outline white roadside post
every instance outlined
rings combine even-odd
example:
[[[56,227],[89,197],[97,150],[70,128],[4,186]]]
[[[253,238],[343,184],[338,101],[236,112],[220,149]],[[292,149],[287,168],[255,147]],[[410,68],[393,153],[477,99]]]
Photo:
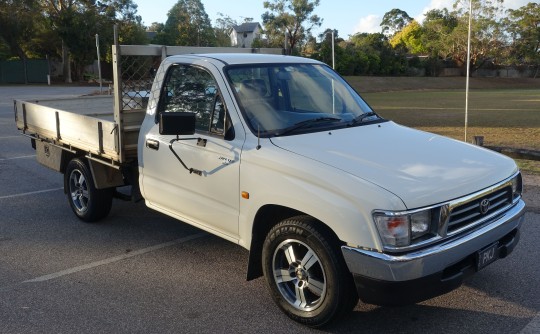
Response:
[[[467,138],[468,116],[468,112],[469,92],[470,70],[470,60],[471,38],[471,34],[472,12],[472,4],[473,0],[469,0],[469,15],[468,30],[467,53],[467,59],[466,82],[466,86],[465,109],[465,116],[464,137],[464,141],[467,142]]]

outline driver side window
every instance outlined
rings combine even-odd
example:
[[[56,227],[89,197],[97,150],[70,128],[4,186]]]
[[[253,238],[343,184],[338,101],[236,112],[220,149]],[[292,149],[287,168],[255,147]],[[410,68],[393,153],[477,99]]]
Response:
[[[217,84],[211,74],[203,69],[194,66],[179,64],[171,66],[167,75],[165,84],[161,95],[160,112],[188,112],[196,114],[196,129],[203,132],[220,133],[212,130],[218,122],[213,119],[216,98],[219,98]],[[221,133],[223,135],[223,127]]]

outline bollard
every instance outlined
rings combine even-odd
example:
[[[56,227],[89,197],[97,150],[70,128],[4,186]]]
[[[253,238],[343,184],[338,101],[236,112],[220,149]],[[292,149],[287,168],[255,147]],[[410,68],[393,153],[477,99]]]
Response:
[[[473,139],[473,144],[479,146],[483,146],[484,144],[484,136],[474,136]]]

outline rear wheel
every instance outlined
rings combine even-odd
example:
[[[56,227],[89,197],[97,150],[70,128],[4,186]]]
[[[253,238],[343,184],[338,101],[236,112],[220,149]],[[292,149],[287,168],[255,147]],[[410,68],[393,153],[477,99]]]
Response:
[[[317,224],[313,218],[306,216],[300,216],[285,220],[273,227],[266,238],[263,249],[263,270],[273,298],[279,307],[292,319],[299,322],[312,327],[324,326],[336,318],[348,313],[358,302],[358,298],[352,277],[339,251],[339,247],[332,237],[316,228]]]
[[[68,165],[64,176],[65,180],[65,190],[69,204],[77,217],[86,222],[94,222],[106,217],[110,211],[112,205],[113,193],[113,189],[96,189],[93,180],[88,164],[83,160],[77,158],[70,161]]]

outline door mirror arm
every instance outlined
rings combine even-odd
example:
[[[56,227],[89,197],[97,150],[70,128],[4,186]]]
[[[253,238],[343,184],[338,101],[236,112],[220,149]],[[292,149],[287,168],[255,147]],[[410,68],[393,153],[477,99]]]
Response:
[[[173,147],[173,143],[177,141],[190,140],[198,140],[199,143],[201,140],[201,138],[179,138],[177,134],[177,138],[171,140],[169,144],[169,148],[173,154],[185,169],[191,174],[193,173],[197,175],[202,176],[203,172],[200,170],[192,168],[187,167],[187,166],[180,157],[175,151]]]
[[[176,135],[176,137],[169,142],[169,148],[174,155],[181,164],[190,174],[194,173],[197,175],[202,176],[202,171],[193,168],[189,168],[175,151],[173,147],[174,142],[186,140],[197,140],[197,145],[202,146],[206,146],[206,140],[199,138],[180,138],[179,135],[192,135],[195,133],[196,115],[195,113],[179,112],[161,112],[159,116],[159,133],[162,135]]]

